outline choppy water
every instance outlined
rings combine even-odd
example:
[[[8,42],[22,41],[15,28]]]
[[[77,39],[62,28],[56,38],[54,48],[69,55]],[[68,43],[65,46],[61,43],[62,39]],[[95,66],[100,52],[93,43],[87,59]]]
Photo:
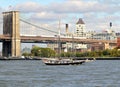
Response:
[[[89,62],[82,65],[78,65],[60,66],[47,66],[42,63],[42,61],[36,60],[14,60],[10,61],[0,61],[0,87],[120,87],[120,61],[118,60],[97,60],[93,62]]]

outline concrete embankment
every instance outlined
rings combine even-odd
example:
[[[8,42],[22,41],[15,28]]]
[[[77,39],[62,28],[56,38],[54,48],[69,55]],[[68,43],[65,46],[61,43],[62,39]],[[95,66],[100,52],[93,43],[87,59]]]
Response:
[[[41,60],[41,57],[23,57],[25,58],[21,57],[2,57],[1,55],[0,60]]]
[[[100,57],[97,57],[96,60],[120,60],[120,57],[102,57],[104,58]]]
[[[91,60],[120,60],[120,57],[78,57],[74,59],[82,60],[86,59]]]
[[[85,59],[92,60],[120,60],[120,57],[73,57],[75,58],[71,57],[60,57],[64,59],[66,58],[68,59],[72,58],[70,59],[81,60],[87,60]],[[39,57],[24,57],[26,58],[18,57],[2,57],[1,55],[0,60],[41,60],[43,58]]]

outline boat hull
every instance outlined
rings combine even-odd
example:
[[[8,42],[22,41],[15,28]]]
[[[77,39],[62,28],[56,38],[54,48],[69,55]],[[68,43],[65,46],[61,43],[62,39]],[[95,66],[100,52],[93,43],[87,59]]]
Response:
[[[85,62],[85,60],[66,60],[68,61],[64,60],[44,60],[46,61],[42,61],[47,65],[77,65],[81,64]]]

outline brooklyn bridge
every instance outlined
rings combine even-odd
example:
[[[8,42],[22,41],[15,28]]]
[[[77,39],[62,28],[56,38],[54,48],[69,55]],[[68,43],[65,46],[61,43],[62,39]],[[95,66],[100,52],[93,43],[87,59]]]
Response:
[[[0,42],[2,42],[2,55],[4,56],[8,56],[17,57],[21,56],[21,43],[32,43],[30,42],[37,43],[46,43],[47,45],[48,41],[50,43],[54,43],[59,39],[56,39],[55,35],[56,35],[59,33],[57,32],[45,27],[39,26],[33,22],[34,23],[24,20],[26,19],[21,18],[19,12],[20,11],[10,11],[8,12],[3,12],[3,21],[2,19],[3,28],[0,29],[0,30],[2,33],[0,36]],[[83,39],[71,37],[72,38],[68,37],[65,37],[65,34],[61,33],[60,35],[61,35],[60,39],[61,43],[62,45],[62,43],[73,42],[73,41],[77,43],[93,44],[94,43],[103,43],[108,45],[115,44],[116,44],[116,41],[107,40],[103,40],[87,39]],[[41,35],[45,32],[52,33],[53,36],[47,36],[47,34],[43,36]],[[22,27],[19,25],[24,24],[24,28],[22,25]]]

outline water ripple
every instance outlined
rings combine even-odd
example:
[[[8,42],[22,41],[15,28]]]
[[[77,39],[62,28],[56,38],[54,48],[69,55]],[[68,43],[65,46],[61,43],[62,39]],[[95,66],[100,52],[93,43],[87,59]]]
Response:
[[[0,87],[120,87],[120,65],[120,61],[114,60],[97,60],[93,62],[86,63],[82,65],[78,65],[72,66],[73,65],[65,66],[47,66],[40,61],[36,60],[37,61],[33,60],[29,61],[30,60],[20,60],[16,61],[12,60],[14,61],[0,61]]]

